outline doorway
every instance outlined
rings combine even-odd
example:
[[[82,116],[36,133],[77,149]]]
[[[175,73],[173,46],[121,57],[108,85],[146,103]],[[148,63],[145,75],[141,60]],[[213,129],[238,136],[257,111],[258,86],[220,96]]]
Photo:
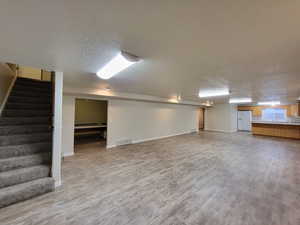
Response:
[[[251,131],[251,127],[252,113],[251,111],[238,111],[238,130],[241,131]]]
[[[102,100],[80,99],[75,99],[75,128],[74,135],[75,153],[82,152],[86,149],[90,149],[91,145],[95,149],[103,149],[104,146],[106,146],[107,128],[107,108],[108,106],[107,101]]]
[[[199,111],[199,130],[204,130],[204,126],[205,114],[205,109],[204,108],[200,108]]]

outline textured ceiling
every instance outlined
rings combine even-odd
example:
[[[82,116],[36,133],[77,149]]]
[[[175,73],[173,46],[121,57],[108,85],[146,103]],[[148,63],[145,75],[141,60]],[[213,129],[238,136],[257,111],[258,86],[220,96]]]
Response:
[[[100,89],[109,85],[114,91],[149,95],[168,98],[175,95],[181,95],[183,100],[200,101],[197,95],[200,89],[229,87],[233,97],[252,97],[256,100],[271,100],[294,101],[300,96],[300,1],[292,0],[225,0],[221,1],[201,0],[176,1],[172,0],[108,0],[53,0],[49,1],[31,0],[24,1],[8,0],[1,0],[0,7],[0,60],[65,72],[65,85],[81,88]],[[144,58],[144,60],[107,81],[97,78],[95,72],[115,55],[120,48]],[[228,101],[225,98],[216,98],[216,102]]]

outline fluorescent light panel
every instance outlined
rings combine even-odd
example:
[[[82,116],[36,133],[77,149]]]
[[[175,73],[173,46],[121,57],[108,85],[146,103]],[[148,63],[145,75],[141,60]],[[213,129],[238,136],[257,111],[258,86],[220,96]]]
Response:
[[[264,102],[258,102],[258,105],[271,105],[272,106],[281,104],[280,103],[280,101],[268,101]]]
[[[219,89],[215,90],[205,90],[201,91],[200,89],[199,93],[199,97],[202,98],[209,97],[222,96],[229,95],[229,90],[227,89]]]
[[[120,52],[109,62],[102,68],[97,72],[97,76],[103,79],[109,79],[121,71],[127,68],[132,65],[138,61],[138,58],[132,59],[134,58],[130,58],[130,55],[126,54],[128,53]]]
[[[230,98],[229,103],[233,104],[238,103],[251,103],[252,101],[252,99],[250,98]]]

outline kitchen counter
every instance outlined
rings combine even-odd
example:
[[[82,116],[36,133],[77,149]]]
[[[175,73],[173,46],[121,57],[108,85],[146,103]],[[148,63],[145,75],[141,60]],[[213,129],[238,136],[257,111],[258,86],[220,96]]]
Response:
[[[291,125],[300,126],[300,123],[294,122],[289,122],[273,121],[252,121],[252,123],[266,124],[270,124],[283,125]]]
[[[300,123],[286,122],[266,121],[252,121],[252,134],[256,135],[260,135],[278,137],[291,138],[296,139],[300,139]]]

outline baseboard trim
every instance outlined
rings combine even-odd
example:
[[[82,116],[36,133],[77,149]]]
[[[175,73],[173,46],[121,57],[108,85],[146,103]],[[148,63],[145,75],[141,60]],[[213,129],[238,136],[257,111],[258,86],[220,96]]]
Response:
[[[107,145],[106,148],[108,149],[113,148],[118,146],[116,145]]]
[[[60,179],[59,181],[55,181],[55,185],[54,183],[55,187],[56,188],[62,185],[62,183]]]
[[[74,154],[74,152],[70,153],[69,151],[69,153],[65,153],[64,152],[63,157],[67,157],[75,155]]]
[[[233,133],[238,131],[236,130],[232,130],[230,131],[226,130],[212,129],[205,129],[205,131],[221,132],[224,133]]]
[[[188,134],[192,132],[181,132],[183,133],[178,133],[170,135],[163,136],[150,138],[137,140],[132,142],[134,143],[133,144],[141,143],[149,141],[157,140],[161,139],[168,138],[181,135]]]
[[[150,141],[157,140],[161,139],[168,138],[176,136],[184,135],[185,134],[198,133],[198,131],[192,131],[194,132],[188,131],[187,132],[183,132],[174,134],[168,135],[157,137],[142,139],[132,141],[132,144],[136,144]],[[107,149],[113,148],[116,147],[121,146],[123,145],[119,145],[113,144],[115,145],[107,145]]]

